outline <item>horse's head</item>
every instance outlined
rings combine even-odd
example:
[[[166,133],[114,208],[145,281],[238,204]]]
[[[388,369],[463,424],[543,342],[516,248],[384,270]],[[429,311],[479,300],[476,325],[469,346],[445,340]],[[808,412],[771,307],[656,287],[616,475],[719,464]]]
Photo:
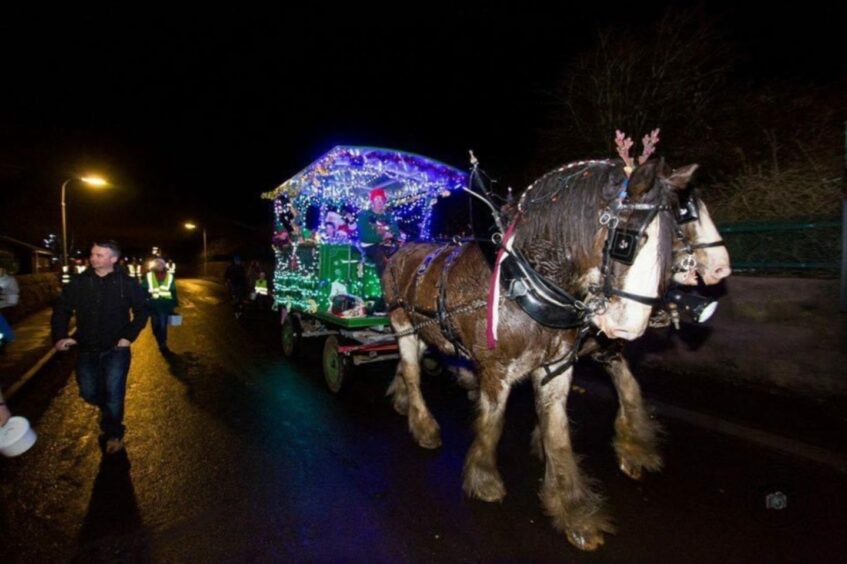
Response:
[[[725,246],[705,204],[692,187],[679,191],[676,213],[678,235],[674,245],[674,271],[673,280],[679,284],[696,285],[698,274],[706,285],[714,285],[731,274],[729,255]]]
[[[597,233],[594,250],[601,257],[599,268],[590,271],[588,288],[591,296],[587,301],[602,304],[592,318],[592,322],[609,337],[631,340],[640,337],[647,328],[652,309],[657,303],[670,275],[673,228],[671,209],[672,193],[676,187],[661,175],[663,161],[651,160],[637,167],[628,179],[623,174],[611,174],[603,192],[606,203],[599,216],[607,228]]]
[[[521,215],[515,237],[516,245],[540,273],[587,304],[591,321],[610,337],[632,339],[641,335],[647,327],[652,307],[658,304],[660,294],[671,277],[672,252],[674,222],[671,212],[674,191],[685,185],[696,166],[687,167],[666,178],[661,173],[663,161],[647,161],[636,168],[628,178],[623,164],[607,161],[591,161],[570,164],[549,173],[531,185],[522,197],[519,209]]]

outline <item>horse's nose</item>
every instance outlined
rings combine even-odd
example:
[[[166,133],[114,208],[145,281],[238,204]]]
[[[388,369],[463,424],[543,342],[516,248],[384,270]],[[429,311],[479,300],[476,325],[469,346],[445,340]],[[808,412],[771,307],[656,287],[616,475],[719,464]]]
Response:
[[[651,307],[640,304],[633,306],[633,302],[622,302],[629,304],[630,308],[622,308],[620,302],[611,305],[607,312],[594,318],[593,321],[599,330],[609,337],[616,339],[633,340],[639,338],[645,331],[648,325]]]
[[[680,284],[692,286],[697,285],[697,277],[695,271],[687,271],[674,274],[673,279],[676,282]]]
[[[624,329],[616,329],[611,329],[611,337],[617,339],[632,340],[637,339],[641,335],[633,331],[628,330]]]
[[[729,265],[719,265],[713,269],[712,273],[715,278],[719,280],[723,279],[731,275],[731,269]]]

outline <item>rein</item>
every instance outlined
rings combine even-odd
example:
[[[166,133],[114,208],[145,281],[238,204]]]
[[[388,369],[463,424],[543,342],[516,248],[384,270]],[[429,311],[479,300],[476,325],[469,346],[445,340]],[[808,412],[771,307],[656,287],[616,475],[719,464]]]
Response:
[[[713,242],[703,243],[691,243],[691,241],[685,234],[678,223],[675,232],[678,240],[682,241],[683,246],[682,249],[673,251],[674,255],[682,254],[683,256],[679,262],[673,265],[672,269],[673,273],[689,272],[695,270],[698,264],[693,251],[707,248],[726,247],[725,242],[721,239]]]

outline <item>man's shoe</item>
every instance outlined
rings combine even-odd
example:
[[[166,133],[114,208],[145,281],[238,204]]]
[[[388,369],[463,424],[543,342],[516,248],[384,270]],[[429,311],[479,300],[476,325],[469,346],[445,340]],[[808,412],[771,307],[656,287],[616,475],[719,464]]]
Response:
[[[123,439],[119,438],[109,438],[106,442],[105,450],[106,454],[114,454],[119,452],[124,449],[124,443]]]

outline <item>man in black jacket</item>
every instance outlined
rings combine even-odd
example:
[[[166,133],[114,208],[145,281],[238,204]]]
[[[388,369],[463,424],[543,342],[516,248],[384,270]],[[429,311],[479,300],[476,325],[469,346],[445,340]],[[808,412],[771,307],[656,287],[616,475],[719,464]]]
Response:
[[[115,266],[120,256],[120,249],[113,240],[93,244],[90,256],[91,268],[74,278],[66,285],[54,309],[51,322],[53,340],[58,351],[67,351],[70,346],[79,345],[76,375],[81,397],[87,402],[100,408],[101,414],[100,426],[104,436],[106,453],[113,454],[123,449],[124,426],[123,421],[127,374],[130,366],[130,346],[148,321],[147,297],[137,281]],[[68,338],[68,328],[71,317],[75,312],[77,331],[73,338]]]

